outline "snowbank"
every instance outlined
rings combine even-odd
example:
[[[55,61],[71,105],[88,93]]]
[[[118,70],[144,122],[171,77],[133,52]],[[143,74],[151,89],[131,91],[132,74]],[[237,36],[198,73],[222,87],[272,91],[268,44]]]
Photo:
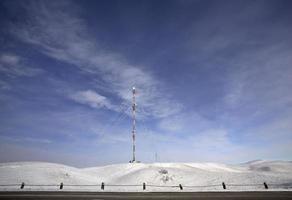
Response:
[[[0,190],[20,190],[21,183],[24,182],[25,186],[23,190],[60,190],[59,187],[61,181],[64,185],[63,190],[79,190],[101,191],[101,182],[105,183],[104,191],[143,191],[142,184],[146,182],[146,191],[180,191],[179,184],[183,185],[183,191],[222,191],[222,181],[226,184],[227,190],[243,190],[247,191],[256,190],[265,190],[263,183],[265,182],[269,185],[269,190],[292,190],[292,162],[278,161],[254,161],[248,163],[237,165],[228,165],[213,163],[155,163],[151,164],[137,163],[119,164],[100,167],[88,168],[81,169],[58,164],[38,162],[28,162],[6,163],[0,164]]]

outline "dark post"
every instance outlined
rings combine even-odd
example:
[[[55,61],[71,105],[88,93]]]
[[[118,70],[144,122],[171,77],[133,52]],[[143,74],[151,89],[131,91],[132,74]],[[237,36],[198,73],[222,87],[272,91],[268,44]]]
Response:
[[[180,190],[183,190],[183,188],[181,184],[179,184]]]
[[[268,186],[265,181],[264,184],[265,189],[268,189]]]
[[[23,181],[20,188],[23,189],[25,185],[25,183]]]
[[[226,186],[224,182],[222,182],[223,189],[226,189]]]
[[[102,182],[101,187],[101,188],[103,191],[105,186],[104,182]]]
[[[60,185],[60,189],[63,189],[63,183],[61,181]]]
[[[146,183],[143,183],[143,190],[146,190]]]

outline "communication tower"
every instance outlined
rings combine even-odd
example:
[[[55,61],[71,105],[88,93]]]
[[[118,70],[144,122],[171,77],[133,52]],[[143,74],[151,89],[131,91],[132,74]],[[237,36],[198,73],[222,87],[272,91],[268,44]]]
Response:
[[[135,145],[136,133],[136,96],[135,98],[136,93],[136,89],[134,86],[132,89],[133,98],[132,96],[132,121],[133,119],[132,128],[132,143],[133,147],[132,145],[133,156],[132,161],[129,161],[133,163],[136,162],[136,157],[135,153],[136,149]]]

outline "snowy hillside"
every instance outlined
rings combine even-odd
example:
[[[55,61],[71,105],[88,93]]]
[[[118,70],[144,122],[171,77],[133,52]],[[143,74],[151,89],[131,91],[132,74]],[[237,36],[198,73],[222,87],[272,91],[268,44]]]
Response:
[[[81,169],[58,164],[35,162],[4,163],[0,164],[0,190],[20,190],[21,183],[24,182],[25,186],[23,190],[59,190],[59,185],[62,181],[65,184],[63,190],[83,190],[102,191],[100,184],[105,183],[105,191],[143,191],[142,184],[146,183],[146,191],[180,191],[179,184],[183,185],[183,191],[219,191],[223,190],[222,185],[224,181],[228,190],[265,190],[263,183],[265,182],[269,185],[269,190],[292,190],[292,162],[276,161],[254,161],[248,163],[237,165],[228,165],[213,163],[155,163],[151,164],[137,163],[119,164],[100,167],[88,168]]]

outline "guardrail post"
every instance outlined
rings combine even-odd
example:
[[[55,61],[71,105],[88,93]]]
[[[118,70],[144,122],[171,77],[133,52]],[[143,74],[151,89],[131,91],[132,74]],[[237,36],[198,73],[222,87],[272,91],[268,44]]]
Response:
[[[105,186],[104,182],[102,182],[101,187],[101,188],[103,191]]]
[[[63,189],[63,182],[61,182],[60,185],[60,189]]]
[[[146,190],[146,183],[143,183],[143,190]]]
[[[22,182],[20,189],[23,189],[25,185],[25,184],[26,183]]]
[[[223,189],[226,189],[226,186],[224,182],[222,182]]]
[[[183,188],[181,184],[179,184],[180,190],[183,190]]]
[[[268,189],[268,186],[266,182],[264,182],[264,185],[265,189]]]

